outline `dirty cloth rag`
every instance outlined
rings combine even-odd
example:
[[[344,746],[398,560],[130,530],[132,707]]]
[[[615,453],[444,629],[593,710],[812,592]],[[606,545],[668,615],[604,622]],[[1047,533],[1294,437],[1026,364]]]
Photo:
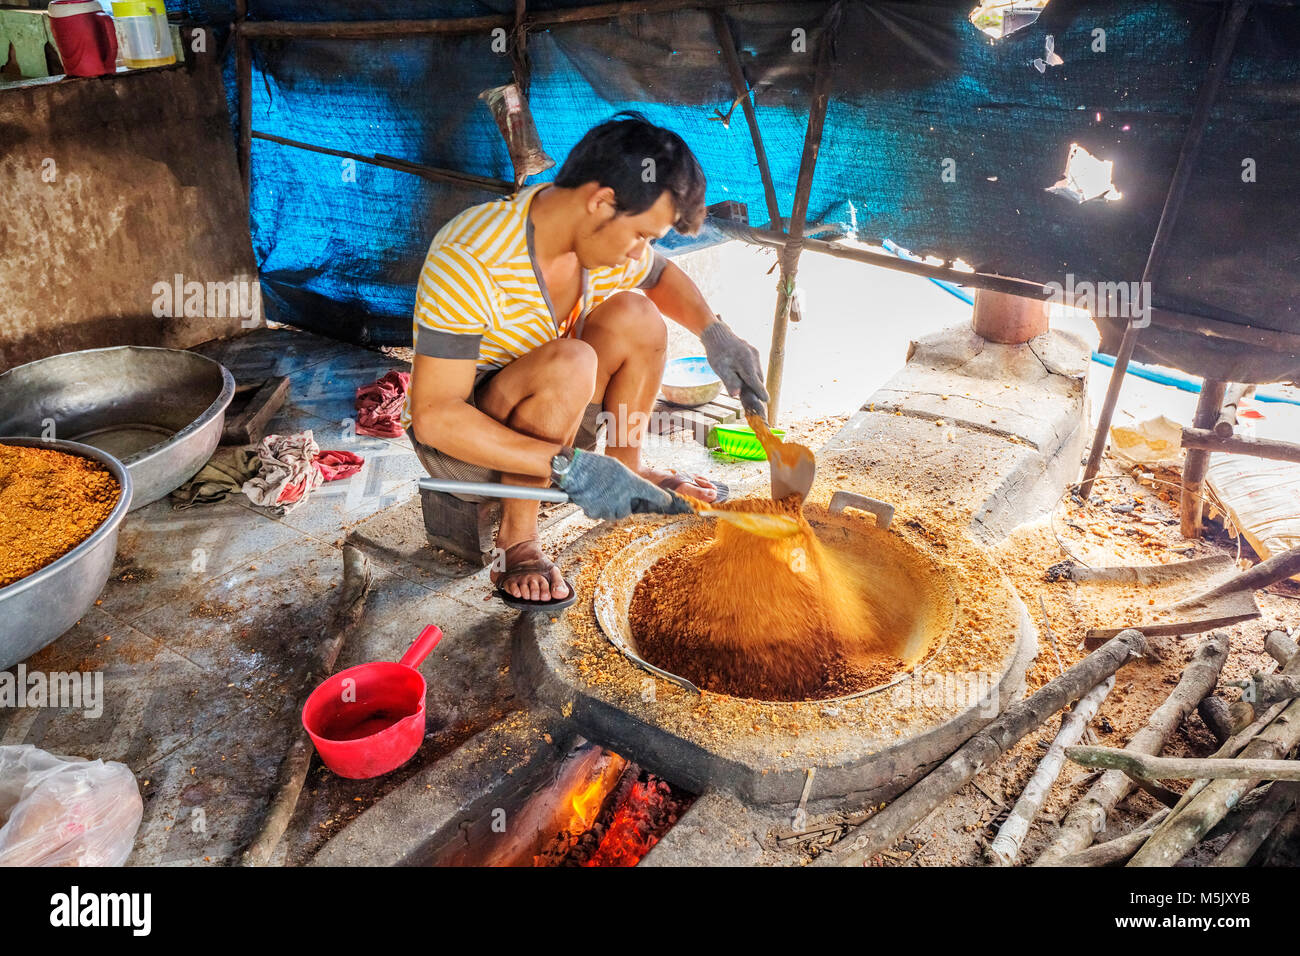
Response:
[[[363,435],[388,438],[401,437],[404,433],[400,420],[401,413],[410,379],[410,373],[392,370],[376,381],[358,388],[356,395],[357,421],[356,432]]]
[[[185,510],[197,505],[212,504],[223,500],[231,494],[240,492],[244,483],[256,476],[260,468],[260,459],[253,448],[219,448],[196,475],[171,493],[171,498],[174,510]]]
[[[261,467],[258,474],[243,484],[242,490],[256,505],[277,508],[283,514],[302,502],[323,482],[347,477],[359,471],[364,459],[347,451],[322,451],[314,439],[312,429],[285,436],[268,434],[256,448]]]

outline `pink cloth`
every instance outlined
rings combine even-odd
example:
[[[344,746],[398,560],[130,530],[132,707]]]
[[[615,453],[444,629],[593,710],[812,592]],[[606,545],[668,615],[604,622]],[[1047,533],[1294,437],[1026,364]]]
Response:
[[[360,456],[350,452],[339,450],[322,450],[315,460],[315,464],[319,467],[324,481],[328,482],[349,477],[359,472],[365,460]]]
[[[388,438],[401,437],[403,433],[400,418],[410,380],[410,373],[394,370],[386,374],[377,381],[359,388],[356,394],[357,420],[356,433],[364,435]]]

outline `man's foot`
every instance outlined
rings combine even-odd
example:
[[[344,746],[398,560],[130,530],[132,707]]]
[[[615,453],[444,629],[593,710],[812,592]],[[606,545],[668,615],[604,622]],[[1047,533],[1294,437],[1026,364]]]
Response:
[[[688,475],[679,473],[674,470],[662,470],[643,468],[639,473],[644,478],[664,489],[682,495],[692,497],[709,504],[726,500],[728,493],[727,485],[713,482],[701,475]]]
[[[520,600],[547,603],[571,602],[573,595],[572,588],[564,581],[559,567],[543,554],[537,538],[529,538],[504,548],[504,570],[493,570],[490,574],[490,579],[503,594]]]

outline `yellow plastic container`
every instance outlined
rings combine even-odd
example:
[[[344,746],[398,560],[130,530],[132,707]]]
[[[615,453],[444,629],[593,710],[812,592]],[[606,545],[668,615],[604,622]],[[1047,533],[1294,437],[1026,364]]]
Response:
[[[113,0],[112,6],[123,62],[128,68],[137,69],[170,65],[176,62],[171,33],[163,0]]]

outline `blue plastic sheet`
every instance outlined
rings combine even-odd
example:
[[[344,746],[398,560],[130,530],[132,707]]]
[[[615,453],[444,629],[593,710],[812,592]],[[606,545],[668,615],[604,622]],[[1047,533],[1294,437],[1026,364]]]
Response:
[[[1225,3],[1184,0],[1052,0],[1035,25],[996,41],[967,22],[973,2],[846,2],[836,27],[833,90],[809,208],[810,222],[874,243],[888,237],[919,254],[961,259],[980,270],[1035,280],[1137,281],[1141,277]],[[1155,283],[1156,305],[1275,330],[1300,332],[1300,275],[1278,264],[1300,262],[1300,232],[1294,225],[1300,182],[1300,10],[1291,3],[1260,3],[1250,12],[1213,116],[1166,264]],[[351,341],[409,343],[415,281],[429,240],[445,219],[489,194],[254,139],[250,227],[271,317]],[[363,155],[379,154],[506,180],[513,175],[505,145],[478,93],[511,80],[511,59],[492,51],[489,34],[360,40],[293,39],[253,41],[252,121],[254,130]],[[545,148],[559,163],[588,127],[627,107],[679,132],[696,152],[709,178],[708,200],[746,203],[754,226],[768,219],[749,131],[739,108],[723,123],[734,97],[707,12],[685,11],[560,26],[530,33],[531,106]],[[750,82],[783,215],[789,215],[803,146],[818,29],[830,3],[737,5],[726,12]],[[249,0],[249,18],[301,20],[417,18],[512,13],[514,2],[320,2]],[[1076,203],[1046,190],[1061,177],[1071,142],[1114,164],[1119,200]],[[189,0],[181,12],[207,22],[229,21],[233,3]],[[1036,70],[1049,34],[1064,63]],[[1255,182],[1241,177],[1245,157],[1257,164]],[[791,49],[800,29],[807,37],[806,52]],[[690,240],[671,236],[666,248],[690,248]],[[577,4],[529,3],[530,12]],[[943,180],[950,160],[956,181]]]

